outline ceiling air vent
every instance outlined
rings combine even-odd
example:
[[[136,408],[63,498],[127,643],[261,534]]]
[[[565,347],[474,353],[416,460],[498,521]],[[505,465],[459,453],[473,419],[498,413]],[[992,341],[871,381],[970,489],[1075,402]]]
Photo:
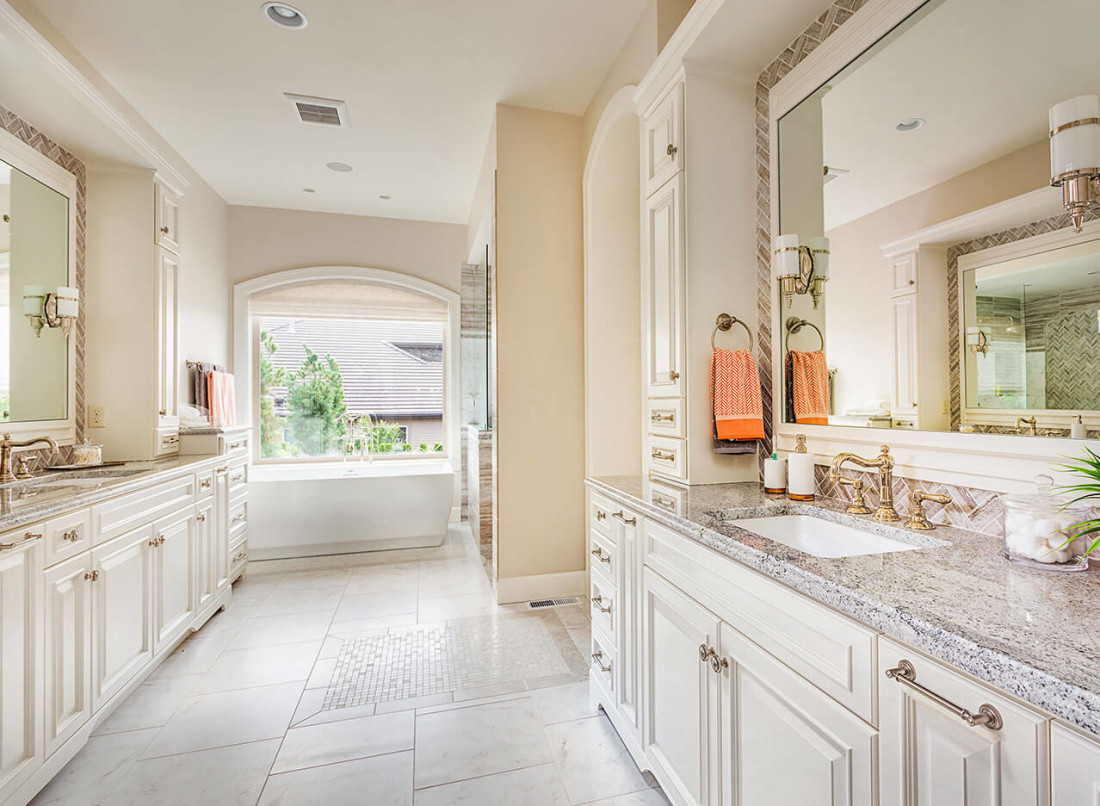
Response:
[[[346,104],[342,101],[286,93],[285,96],[291,105],[299,122],[310,124],[343,128],[347,128],[349,124]]]

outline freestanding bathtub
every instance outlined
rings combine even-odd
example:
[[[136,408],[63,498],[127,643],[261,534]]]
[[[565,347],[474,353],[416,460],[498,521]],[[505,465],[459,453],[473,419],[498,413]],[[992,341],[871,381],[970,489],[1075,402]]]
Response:
[[[440,546],[446,534],[455,492],[455,474],[448,460],[411,459],[407,460],[376,460],[372,465],[358,462],[303,464],[254,465],[249,472],[249,559],[261,560],[405,548]]]

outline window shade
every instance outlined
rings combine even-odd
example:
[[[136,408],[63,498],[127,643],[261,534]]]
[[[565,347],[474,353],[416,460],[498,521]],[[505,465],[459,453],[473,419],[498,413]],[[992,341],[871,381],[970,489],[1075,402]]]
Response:
[[[377,319],[444,322],[447,318],[448,308],[446,302],[421,292],[381,283],[362,281],[321,281],[312,283],[299,283],[253,294],[249,300],[250,312],[253,316],[276,316],[302,318]]]

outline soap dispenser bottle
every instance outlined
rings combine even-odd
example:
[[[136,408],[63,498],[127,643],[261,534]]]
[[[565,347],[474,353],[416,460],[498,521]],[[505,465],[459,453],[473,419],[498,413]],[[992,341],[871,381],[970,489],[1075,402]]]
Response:
[[[1087,439],[1087,426],[1084,424],[1082,415],[1077,415],[1076,421],[1071,423],[1070,430],[1070,437],[1074,439]]]
[[[814,501],[816,488],[815,477],[815,467],[812,455],[807,452],[805,435],[799,434],[795,437],[797,442],[795,452],[788,457],[788,496],[790,500],[805,502]]]

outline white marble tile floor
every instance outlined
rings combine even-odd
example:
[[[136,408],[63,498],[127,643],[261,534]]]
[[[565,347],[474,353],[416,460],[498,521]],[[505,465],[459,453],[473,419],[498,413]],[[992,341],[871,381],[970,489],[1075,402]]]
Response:
[[[288,806],[366,804],[373,806],[668,806],[651,776],[640,773],[603,713],[591,707],[587,695],[588,609],[579,606],[530,611],[518,606],[497,607],[474,542],[463,523],[438,551],[406,551],[254,564],[234,589],[233,603],[177,649],[98,729],[86,746],[33,801],[31,806],[194,806]]]

